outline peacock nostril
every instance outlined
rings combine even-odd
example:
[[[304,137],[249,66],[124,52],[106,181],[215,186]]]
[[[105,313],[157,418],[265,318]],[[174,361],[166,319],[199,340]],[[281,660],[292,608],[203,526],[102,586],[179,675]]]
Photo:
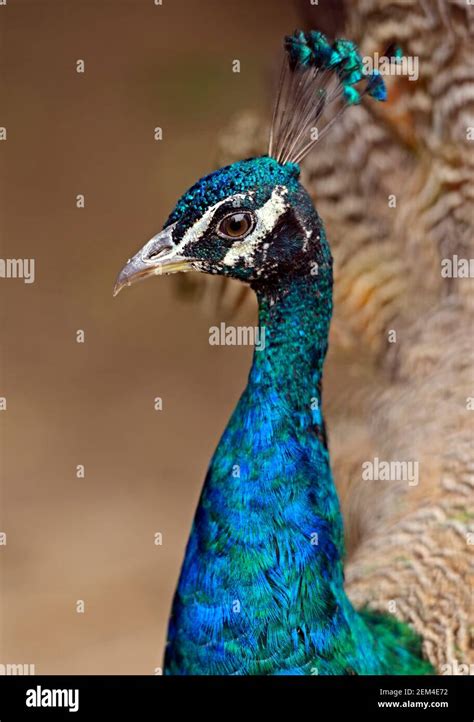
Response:
[[[174,247],[170,244],[163,244],[158,247],[150,249],[146,256],[146,260],[150,261],[155,260],[160,257],[165,255],[170,252]]]

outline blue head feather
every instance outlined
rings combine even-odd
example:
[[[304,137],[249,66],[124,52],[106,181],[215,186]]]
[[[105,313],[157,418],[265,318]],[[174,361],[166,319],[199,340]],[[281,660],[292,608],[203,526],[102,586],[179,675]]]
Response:
[[[378,100],[384,101],[387,99],[387,95],[386,86],[384,81],[378,70],[374,70],[369,78],[368,91],[369,95],[374,98]]]
[[[255,191],[259,205],[265,200],[269,190],[278,185],[293,187],[298,183],[300,175],[300,166],[295,163],[280,164],[274,159],[267,156],[246,159],[221,168],[203,177],[181,196],[165,224],[167,226],[177,221],[182,227],[187,227],[196,221],[211,206],[233,194]]]

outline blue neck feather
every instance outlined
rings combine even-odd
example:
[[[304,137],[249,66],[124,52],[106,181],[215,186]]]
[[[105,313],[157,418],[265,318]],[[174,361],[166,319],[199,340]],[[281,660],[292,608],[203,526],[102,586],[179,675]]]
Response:
[[[388,672],[394,667],[406,672],[414,671],[412,650],[419,661],[414,634],[391,619],[381,621],[377,615],[356,614],[343,589],[343,527],[336,490],[333,483],[321,409],[321,381],[332,306],[331,259],[326,259],[314,275],[310,272],[292,275],[283,283],[254,283],[259,303],[259,325],[265,333],[265,349],[255,351],[249,381],[216,450],[207,475],[193,525],[173,606],[165,664],[167,674],[374,674]],[[378,623],[377,635],[370,629]]]

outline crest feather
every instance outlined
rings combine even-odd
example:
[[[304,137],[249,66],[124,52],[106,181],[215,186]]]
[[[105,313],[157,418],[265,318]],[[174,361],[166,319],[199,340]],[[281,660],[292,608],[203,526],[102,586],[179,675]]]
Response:
[[[326,132],[347,106],[360,103],[363,96],[367,94],[378,100],[386,100],[386,88],[382,77],[377,70],[367,75],[364,70],[363,61],[354,42],[340,38],[331,44],[323,33],[315,31],[306,32],[296,31],[293,35],[285,37],[285,56],[273,116],[268,155],[283,164],[291,162],[299,163]]]

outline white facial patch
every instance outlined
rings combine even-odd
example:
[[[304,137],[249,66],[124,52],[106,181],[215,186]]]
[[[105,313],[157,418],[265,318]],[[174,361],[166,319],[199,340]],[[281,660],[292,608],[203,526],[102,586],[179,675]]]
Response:
[[[192,243],[200,240],[209,228],[215,213],[222,204],[231,202],[235,205],[238,205],[240,201],[245,199],[249,194],[239,193],[233,196],[223,199],[205,211],[205,213],[186,231],[181,240],[175,249],[178,252],[184,248],[188,243]]]
[[[275,187],[269,200],[259,209],[255,211],[256,224],[252,232],[241,241],[236,241],[228,251],[223,260],[224,264],[231,267],[235,266],[242,259],[245,266],[250,266],[253,262],[255,252],[263,238],[273,230],[281,216],[285,212],[287,205],[285,201],[285,197],[288,192],[286,187],[280,185]]]

